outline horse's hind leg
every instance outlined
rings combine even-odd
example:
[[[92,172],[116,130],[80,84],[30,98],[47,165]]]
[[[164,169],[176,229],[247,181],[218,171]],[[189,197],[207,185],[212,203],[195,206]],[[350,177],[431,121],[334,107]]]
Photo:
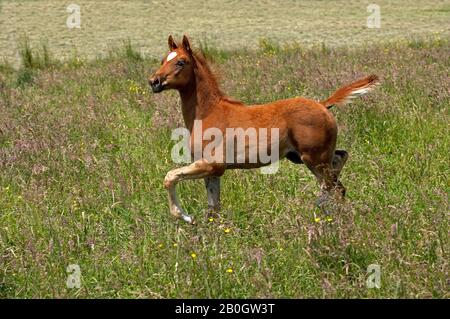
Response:
[[[331,198],[331,194],[335,189],[340,188],[335,168],[332,163],[332,159],[327,158],[323,159],[319,156],[312,156],[308,154],[302,154],[302,160],[316,177],[320,187],[321,191],[316,203],[318,207],[328,214],[327,204],[328,204]]]
[[[348,158],[348,153],[344,150],[335,150],[332,161],[332,164],[334,172],[337,176],[339,176],[342,169],[346,162]]]
[[[218,214],[220,210],[220,177],[216,176],[212,176],[208,177],[204,177],[207,193],[207,198],[208,204],[207,217],[217,217]]]
[[[296,151],[291,151],[286,154],[286,158],[290,161],[296,164],[303,164],[303,163],[298,152]]]
[[[342,169],[346,162],[348,158],[348,153],[344,150],[335,150],[333,155],[331,164],[332,166],[332,171],[333,175],[330,177],[332,180],[336,180],[336,182],[333,182],[335,190],[344,198],[346,192],[345,188],[342,183],[338,179]],[[292,162],[298,164],[304,163],[298,152],[294,151],[287,153],[286,158]],[[312,168],[310,168],[316,176],[318,173],[320,179],[322,179],[321,175],[325,175],[319,171],[316,175],[314,172],[314,165],[309,157],[309,164]]]
[[[340,172],[345,164],[348,158],[348,153],[344,150],[335,150],[332,161],[333,168],[337,176],[339,176]],[[293,151],[286,153],[286,159],[296,164],[303,164],[303,162],[298,152],[294,151]]]
[[[346,192],[345,188],[339,180],[340,173],[348,158],[348,153],[344,150],[335,150],[332,161],[333,173],[334,174],[336,179],[337,179],[335,188],[342,197],[342,199],[345,195],[345,191]]]

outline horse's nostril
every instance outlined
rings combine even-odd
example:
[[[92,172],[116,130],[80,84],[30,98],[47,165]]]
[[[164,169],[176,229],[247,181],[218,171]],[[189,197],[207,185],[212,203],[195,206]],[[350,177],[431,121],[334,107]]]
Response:
[[[158,77],[153,77],[155,78],[151,78],[149,81],[149,83],[151,86],[155,86],[160,84],[160,81]]]
[[[162,81],[164,81],[160,78],[162,77],[156,76],[150,79],[149,78],[149,83],[151,87],[153,92],[157,93],[162,91],[163,89]]]

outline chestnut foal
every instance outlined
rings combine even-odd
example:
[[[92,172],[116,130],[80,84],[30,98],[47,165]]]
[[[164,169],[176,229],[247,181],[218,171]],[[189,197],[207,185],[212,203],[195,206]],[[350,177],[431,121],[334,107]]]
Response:
[[[226,128],[278,128],[279,136],[278,144],[269,143],[268,148],[278,147],[280,159],[284,157],[295,163],[304,163],[315,176],[321,188],[321,194],[318,200],[318,207],[322,206],[334,191],[343,199],[345,190],[338,177],[349,155],[343,150],[335,150],[337,134],[337,126],[334,116],[328,109],[335,105],[344,105],[352,98],[362,95],[372,89],[378,82],[377,76],[373,75],[342,87],[326,100],[319,102],[303,98],[293,98],[249,107],[224,95],[220,89],[216,80],[203,55],[192,50],[188,39],[185,35],[180,46],[169,35],[168,42],[170,52],[162,61],[161,66],[148,81],[154,93],[169,89],[176,89],[180,93],[184,122],[191,134],[190,145],[192,157],[197,139],[193,135],[194,121],[201,120],[203,133],[207,128],[218,128],[223,134],[226,141]],[[194,218],[183,211],[177,199],[175,185],[182,180],[204,178],[206,185],[209,213],[218,213],[220,208],[220,178],[228,168],[250,168],[261,167],[268,164],[259,161],[255,163],[248,160],[251,147],[245,139],[244,155],[244,163],[230,163],[226,161],[211,161],[204,157],[197,158],[192,164],[169,171],[164,180],[164,185],[168,192],[170,211],[172,215],[194,225]],[[205,146],[204,141],[200,138],[201,144],[196,146],[203,150]]]

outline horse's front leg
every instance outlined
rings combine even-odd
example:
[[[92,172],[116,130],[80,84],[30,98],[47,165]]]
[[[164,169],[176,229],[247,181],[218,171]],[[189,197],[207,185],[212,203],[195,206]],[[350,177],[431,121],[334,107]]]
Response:
[[[205,177],[204,179],[207,192],[207,198],[208,204],[207,217],[217,217],[220,210],[220,177],[216,176],[211,176],[209,177]]]
[[[164,180],[164,187],[168,190],[168,194],[170,213],[178,219],[182,219],[190,224],[194,224],[195,222],[193,217],[185,213],[180,206],[176,195],[176,191],[175,187],[178,182],[187,179],[197,179],[222,175],[225,169],[223,165],[219,164],[211,163],[204,159],[201,159],[189,165],[169,171]]]

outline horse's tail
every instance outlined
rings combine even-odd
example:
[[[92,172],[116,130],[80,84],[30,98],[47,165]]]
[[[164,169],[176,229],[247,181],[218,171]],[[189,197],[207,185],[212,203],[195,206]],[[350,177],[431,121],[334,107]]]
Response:
[[[329,109],[330,108],[335,105],[340,106],[344,105],[350,102],[350,100],[356,97],[363,95],[368,92],[376,86],[379,82],[379,77],[375,75],[371,75],[365,78],[364,78],[340,88],[331,96],[327,99],[320,102],[323,105]]]

